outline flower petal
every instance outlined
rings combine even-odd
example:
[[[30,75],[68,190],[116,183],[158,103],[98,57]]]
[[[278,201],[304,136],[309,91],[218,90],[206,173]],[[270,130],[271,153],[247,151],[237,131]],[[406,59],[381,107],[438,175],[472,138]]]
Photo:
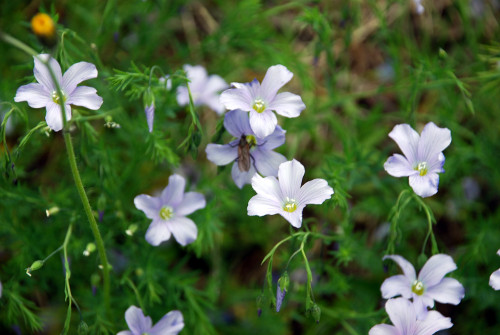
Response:
[[[203,103],[218,114],[218,115],[222,115],[226,109],[220,102],[220,96],[218,95],[214,95],[210,97],[205,99],[204,99]]]
[[[417,324],[414,335],[427,335],[436,333],[438,331],[451,328],[454,325],[449,317],[445,317],[436,311],[429,311],[425,320],[421,321],[417,321]]]
[[[394,154],[390,156],[384,164],[384,168],[391,176],[398,177],[404,177],[416,174],[418,174],[418,171],[414,170],[408,161],[405,157],[399,154]]]
[[[274,215],[280,213],[282,210],[281,205],[265,196],[258,194],[250,198],[247,208],[247,214],[250,216],[255,216]]]
[[[74,91],[78,84],[88,79],[97,78],[98,72],[94,64],[86,62],[80,62],[70,66],[64,74],[62,78],[62,87],[65,93],[69,95]]]
[[[395,126],[389,135],[398,145],[401,150],[411,165],[417,162],[417,150],[420,137],[416,131],[407,124],[401,124]]]
[[[436,301],[449,304],[458,305],[463,298],[465,294],[465,290],[461,283],[457,280],[453,278],[445,278],[435,286],[429,287],[424,294],[429,296]]]
[[[265,138],[261,138],[257,137],[257,143],[258,147],[262,150],[271,150],[276,148],[284,144],[285,142],[285,137],[286,131],[282,129],[279,125],[277,125],[273,133]]]
[[[27,101],[30,107],[35,108],[41,108],[46,106],[51,100],[51,93],[43,85],[36,83],[32,83],[19,87],[14,98],[15,102]]]
[[[145,111],[148,127],[150,134],[153,130],[154,118],[155,106],[156,105],[152,104],[148,106],[146,106]]]
[[[417,175],[419,174],[409,176],[409,184],[412,188],[416,194],[422,197],[428,197],[433,195],[437,193],[438,189],[439,181],[439,175],[436,173],[429,172],[423,176]]]
[[[185,185],[185,179],[181,176],[177,174],[169,176],[169,181],[167,187],[162,191],[161,198],[161,205],[164,206],[168,205],[174,208],[178,206],[182,202],[184,193]]]
[[[116,334],[118,335],[134,335],[131,331],[125,330],[124,331],[120,331],[120,332]]]
[[[404,275],[396,275],[388,278],[382,283],[381,288],[382,297],[385,299],[393,298],[394,297],[400,295],[404,298],[409,299],[412,297],[411,287],[412,283],[408,277]]]
[[[208,144],[206,148],[207,159],[215,164],[220,166],[222,165],[226,165],[234,161],[238,158],[238,150],[237,146],[232,147],[232,146],[228,144],[224,145],[214,144]]]
[[[150,330],[152,325],[152,321],[150,317],[144,316],[143,311],[139,308],[135,306],[130,306],[125,313],[125,319],[129,328],[133,334],[141,334],[146,333]]]
[[[280,199],[283,201],[285,197],[292,199],[298,200],[298,196],[300,195],[300,190],[302,181],[305,171],[304,167],[298,160],[292,159],[294,160],[283,163],[279,166],[278,176],[280,187],[282,191],[283,198]]]
[[[404,274],[409,280],[409,281],[413,283],[416,279],[416,275],[415,270],[412,264],[402,257],[398,255],[387,255],[383,257],[383,260],[388,259],[390,259],[397,263],[398,265],[402,270]]]
[[[220,102],[224,105],[226,109],[230,110],[239,109],[249,112],[249,111],[253,110],[252,106],[254,98],[250,94],[249,89],[245,85],[241,84],[238,88],[229,89],[222,92],[220,98]]]
[[[286,294],[286,290],[285,289],[281,290],[279,282],[277,286],[276,303],[276,312],[279,312],[281,308],[284,298]]]
[[[183,86],[178,86],[176,92],[176,96],[177,102],[179,105],[180,106],[185,106],[189,104],[189,93],[187,87]],[[193,98],[193,102],[196,106],[194,99]]]
[[[277,123],[277,119],[275,114],[271,110],[266,110],[261,113],[251,110],[249,118],[251,128],[257,137],[263,138],[273,133],[276,127]]]
[[[75,88],[71,94],[70,94],[66,103],[84,107],[93,110],[97,110],[102,106],[103,100],[97,93],[96,89],[91,87],[85,86],[80,86]]]
[[[418,320],[424,320],[427,316],[428,311],[427,307],[431,307],[431,309],[434,305],[434,301],[431,299],[425,299],[425,295],[419,295],[412,293],[413,299],[413,306]]]
[[[299,205],[296,210],[292,212],[288,212],[281,209],[280,213],[279,214],[289,222],[292,226],[296,228],[300,228],[302,224],[302,213],[305,206],[303,205]]]
[[[197,210],[206,207],[206,201],[202,193],[194,192],[188,192],[184,194],[182,202],[174,209],[175,215],[182,216],[186,216],[192,213]]]
[[[315,179],[310,181],[309,181],[302,186],[299,191],[296,199],[298,203],[302,205],[313,204],[317,205],[322,204],[325,200],[330,199],[334,192],[332,188],[328,184],[326,180],[322,179]]]
[[[150,196],[145,194],[141,194],[134,198],[134,203],[136,208],[144,212],[147,218],[154,219],[158,218],[158,214],[160,209],[162,205],[159,198]]]
[[[152,335],[175,335],[179,333],[184,327],[184,322],[182,312],[175,310],[168,313],[159,321],[155,325],[149,332]]]
[[[251,154],[255,162],[255,166],[257,170],[261,175],[266,176],[278,176],[278,171],[279,165],[287,161],[286,157],[281,154],[271,151],[261,150],[258,146]]]
[[[284,199],[278,180],[274,177],[271,176],[264,178],[257,174],[251,179],[252,187],[256,192],[257,194],[265,197],[276,203],[279,208],[281,208],[282,202]]]
[[[446,128],[440,128],[436,126],[433,122],[429,122],[424,128],[421,134],[419,143],[418,144],[418,159],[421,161],[428,161],[443,151],[447,147],[451,144],[451,131]]]
[[[371,328],[369,332],[369,335],[401,335],[398,331],[394,326],[385,324],[378,324]]]
[[[279,114],[286,117],[293,118],[298,117],[301,113],[306,107],[302,100],[300,96],[292,93],[285,92],[283,93],[279,93],[272,101],[267,107],[268,109],[276,111]]]
[[[429,161],[428,162],[428,169],[429,173],[443,173],[444,171],[443,167],[445,162],[445,157],[443,153],[440,153],[436,156],[435,156],[433,160]]]
[[[185,217],[175,217],[167,221],[167,224],[170,230],[177,242],[183,246],[185,246],[195,241],[197,237],[198,231],[197,227],[194,222],[190,219]]]
[[[34,75],[37,81],[41,84],[50,92],[56,91],[56,87],[53,82],[49,71],[46,65],[40,61],[37,57],[34,57]],[[58,82],[60,85],[62,82],[62,75],[60,66],[58,62],[48,54],[41,54],[37,56],[44,60],[49,60],[49,65],[53,71]]]
[[[262,93],[262,97],[266,102],[272,101],[279,89],[291,80],[294,74],[285,67],[286,66],[280,65],[275,65],[270,67],[267,71],[265,76],[262,82],[260,90]]]
[[[402,298],[395,299],[391,299],[386,302],[385,308],[388,314],[391,321],[401,334],[411,334],[415,326],[416,322],[416,314],[411,302],[409,300]]]
[[[500,268],[492,273],[490,277],[489,284],[494,290],[500,290]]]
[[[256,174],[256,171],[253,164],[250,165],[250,169],[247,171],[240,171],[239,167],[237,162],[235,162],[232,167],[231,174],[234,181],[237,186],[237,187],[241,189],[245,184],[250,184],[253,176]]]
[[[224,119],[224,126],[227,131],[233,136],[239,139],[243,135],[252,135],[254,134],[250,126],[249,118],[248,113],[238,109],[227,112]]]
[[[217,75],[210,75],[204,85],[204,89],[203,92],[199,92],[202,94],[201,98],[202,98],[204,102],[208,99],[209,99],[213,96],[217,96],[217,99],[220,91],[228,88],[229,85],[227,83],[223,78]]]
[[[46,122],[49,127],[55,132],[60,131],[63,127],[63,123],[61,109],[60,105],[51,101],[47,104],[46,109],[47,113],[46,114]],[[71,119],[71,108],[69,105],[65,105],[66,117],[67,121]]]
[[[457,269],[456,265],[452,258],[448,255],[444,254],[436,254],[428,259],[420,271],[417,279],[421,281],[428,290],[433,286],[441,282],[446,274],[453,271]]]
[[[147,242],[154,246],[158,246],[163,242],[169,240],[171,236],[171,232],[168,225],[167,226],[167,221],[160,219],[154,219],[150,225],[146,233],[145,238]]]

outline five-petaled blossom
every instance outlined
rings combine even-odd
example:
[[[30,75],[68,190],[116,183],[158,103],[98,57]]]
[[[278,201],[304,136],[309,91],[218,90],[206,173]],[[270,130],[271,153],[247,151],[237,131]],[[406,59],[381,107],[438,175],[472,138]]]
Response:
[[[253,176],[257,172],[264,176],[278,176],[278,166],[287,160],[284,156],[271,150],[280,146],[285,143],[285,132],[280,126],[276,126],[274,132],[270,135],[264,138],[260,138],[255,135],[250,126],[247,113],[240,110],[233,110],[225,114],[224,125],[226,130],[236,139],[225,145],[213,144],[208,144],[206,149],[207,157],[209,160],[218,165],[224,165],[234,162],[231,173],[234,181],[239,188],[242,188],[244,184],[250,183]]]
[[[279,214],[287,220],[293,227],[300,228],[302,224],[302,211],[307,204],[322,204],[325,200],[330,198],[334,191],[324,179],[315,179],[305,183],[301,188],[302,179],[305,172],[304,166],[300,163],[296,159],[282,163],[279,167],[278,174],[278,180],[272,176],[264,178],[256,173],[252,179],[252,187],[258,193],[250,199],[247,209],[249,215],[256,215],[261,216]]]
[[[185,179],[179,175],[175,174],[169,177],[169,185],[164,189],[159,197],[154,197],[143,194],[135,197],[134,204],[138,209],[143,211],[148,218],[153,220],[148,229],[145,237],[148,243],[154,246],[158,246],[162,242],[168,240],[172,234],[178,243],[184,246],[196,240],[198,231],[194,222],[185,216],[190,214],[197,210],[205,207],[206,203],[203,195],[196,192],[190,192],[184,193],[185,183]]]
[[[125,313],[125,319],[130,330],[121,331],[116,335],[142,335],[146,334],[151,335],[177,335],[184,327],[184,322],[182,312],[175,310],[168,313],[159,321],[153,326],[151,318],[149,316],[145,316],[142,310],[135,306],[130,306]]]
[[[98,110],[101,106],[103,101],[101,97],[96,94],[96,89],[88,86],[76,86],[81,82],[92,78],[96,78],[98,74],[97,70],[94,64],[85,62],[81,62],[74,64],[62,75],[61,68],[58,62],[47,54],[41,54],[37,57],[34,57],[34,75],[38,83],[33,83],[21,86],[18,90],[14,99],[16,102],[27,101],[30,107],[35,108],[39,108],[46,107],[46,121],[48,126],[54,131],[58,131],[62,129],[63,125],[62,113],[56,86],[47,67],[39,58],[47,61],[54,73],[62,92],[67,121],[71,119],[71,109],[70,105],[75,105],[84,107],[94,110]]]
[[[453,260],[449,255],[441,254],[437,254],[428,259],[422,268],[417,277],[413,265],[401,256],[395,255],[388,255],[383,257],[383,259],[391,259],[397,263],[403,271],[404,275],[398,275],[387,278],[383,283],[381,287],[382,296],[386,299],[400,295],[404,298],[408,299],[412,298],[418,318],[423,320],[427,313],[427,307],[434,307],[434,300],[443,303],[447,303],[455,305],[459,304],[464,295],[464,288],[455,278],[443,278],[447,273],[454,271],[457,267]]]
[[[384,165],[385,170],[391,175],[395,177],[404,177],[409,176],[409,183],[416,194],[422,197],[430,197],[438,192],[439,177],[438,173],[444,172],[443,166],[445,159],[442,151],[451,144],[451,133],[449,129],[437,127],[434,123],[430,122],[424,128],[420,135],[407,124],[396,125],[389,135],[398,145],[405,156],[399,154],[395,154],[388,158]]]
[[[398,298],[396,299],[391,299],[386,302],[385,308],[388,315],[394,326],[386,324],[380,324],[376,325],[369,330],[369,335],[432,335],[441,330],[451,328],[453,325],[450,318],[445,317],[436,311],[429,311],[425,320],[421,320],[417,318],[417,314],[412,303],[404,298]]]
[[[494,290],[500,290],[500,269],[498,269],[491,274],[489,284]],[[497,253],[500,257],[500,248],[497,252]]]
[[[292,79],[293,75],[284,65],[276,65],[269,68],[261,84],[255,79],[249,83],[232,83],[233,88],[227,90],[222,93],[220,97],[220,101],[228,110],[240,109],[249,113],[250,123],[252,129],[257,136],[262,138],[268,136],[274,131],[277,124],[277,120],[276,115],[271,111],[275,111],[280,115],[291,118],[298,117],[305,106],[300,96],[295,94],[285,92],[277,94],[278,90]]]
[[[195,66],[187,65],[187,64],[182,67],[186,73],[188,79],[190,80],[189,87],[193,101],[195,106],[206,105],[220,115],[220,114],[224,113],[224,107],[219,100],[219,92],[229,86],[219,75],[212,75],[208,76],[206,69],[202,66],[199,65]],[[186,86],[179,86],[177,89],[177,101],[180,106],[184,106],[189,104],[189,94]]]

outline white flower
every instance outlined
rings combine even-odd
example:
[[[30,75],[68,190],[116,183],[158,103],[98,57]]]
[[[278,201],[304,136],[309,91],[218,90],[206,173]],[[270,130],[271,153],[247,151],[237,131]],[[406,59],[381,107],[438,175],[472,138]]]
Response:
[[[491,274],[489,284],[494,290],[500,290],[500,269],[498,269]],[[498,250],[497,253],[500,257],[500,250]]]

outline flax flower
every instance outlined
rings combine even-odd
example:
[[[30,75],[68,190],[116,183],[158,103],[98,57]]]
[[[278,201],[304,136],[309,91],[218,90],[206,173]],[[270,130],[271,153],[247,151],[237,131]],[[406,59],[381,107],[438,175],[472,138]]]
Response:
[[[175,310],[168,313],[157,323],[153,327],[151,318],[149,316],[145,316],[142,310],[135,306],[130,306],[125,313],[125,319],[130,330],[121,331],[116,335],[142,335],[146,334],[151,335],[177,335],[184,327],[184,322],[182,314],[180,311]]]
[[[500,290],[500,269],[498,269],[491,274],[489,284],[494,290]],[[498,250],[497,253],[500,257],[500,250]]]

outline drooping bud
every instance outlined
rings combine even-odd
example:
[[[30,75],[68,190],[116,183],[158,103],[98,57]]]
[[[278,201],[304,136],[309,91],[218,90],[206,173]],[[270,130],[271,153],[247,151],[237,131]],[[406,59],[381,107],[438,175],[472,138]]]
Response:
[[[128,236],[133,236],[136,231],[137,231],[138,227],[138,225],[136,224],[133,224],[129,225],[129,226],[125,232]]]
[[[155,108],[155,99],[153,94],[149,88],[148,89],[144,94],[144,98],[143,96],[145,111],[146,117],[149,130],[149,133],[153,131],[154,116]]]
[[[321,314],[321,310],[319,306],[315,303],[314,303],[309,312],[310,312],[310,314],[314,319],[317,323],[319,323]]]
[[[77,334],[80,335],[87,335],[89,331],[89,327],[88,327],[87,323],[82,320],[79,324],[77,331]]]
[[[59,207],[55,206],[53,207],[49,208],[51,209],[46,209],[46,216],[49,217],[52,215],[56,214],[60,211]]]
[[[263,293],[262,293],[257,297],[256,301],[257,309],[258,316],[260,317],[262,312],[262,304],[265,297]]]
[[[31,277],[31,272],[39,269],[44,266],[44,261],[40,260],[35,260],[30,267],[26,268],[26,274]]]
[[[286,270],[278,280],[278,284],[283,290],[288,291],[288,290],[290,279],[287,271]]]
[[[84,256],[88,256],[93,252],[96,250],[96,245],[93,243],[91,242],[87,244],[86,248],[83,253]]]

